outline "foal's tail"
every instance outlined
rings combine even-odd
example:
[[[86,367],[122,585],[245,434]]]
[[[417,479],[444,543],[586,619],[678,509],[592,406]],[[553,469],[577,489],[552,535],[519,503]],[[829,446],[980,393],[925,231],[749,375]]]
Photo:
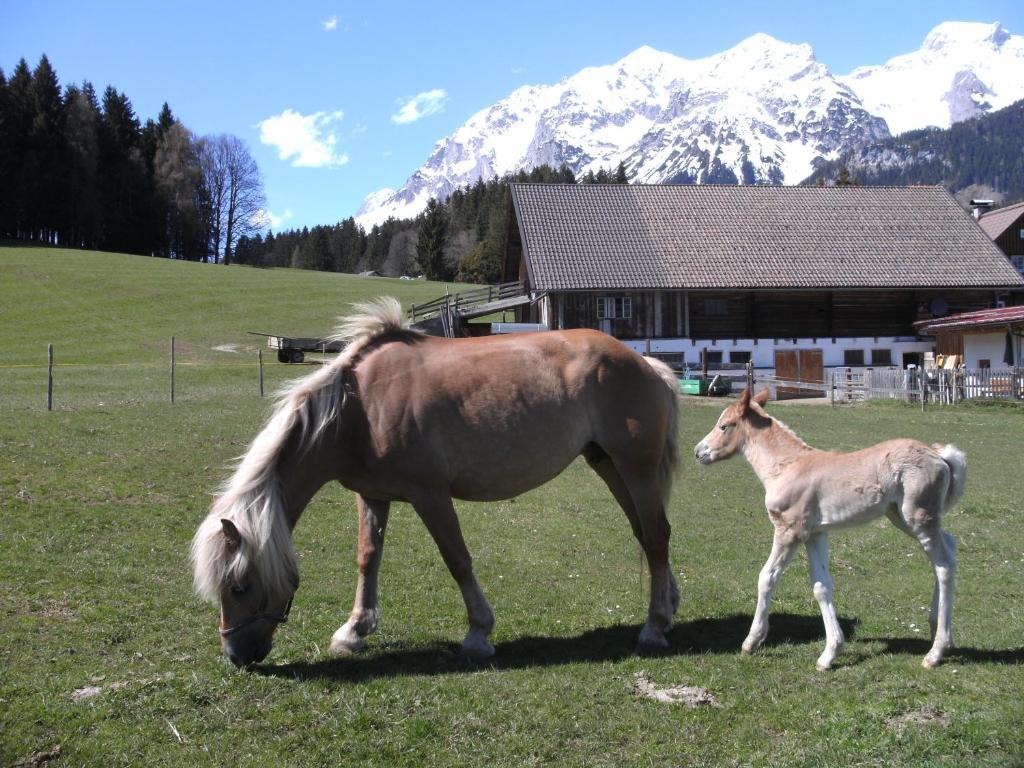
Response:
[[[673,481],[680,462],[680,455],[678,441],[679,401],[679,384],[675,372],[664,362],[656,358],[644,356],[644,359],[669,389],[671,393],[665,444],[663,452],[661,465],[659,469],[664,490],[664,503],[667,508]]]
[[[966,481],[967,464],[965,454],[953,445],[934,444],[933,447],[950,468],[951,472],[950,481],[946,496],[944,512],[948,512],[959,502],[963,495]]]

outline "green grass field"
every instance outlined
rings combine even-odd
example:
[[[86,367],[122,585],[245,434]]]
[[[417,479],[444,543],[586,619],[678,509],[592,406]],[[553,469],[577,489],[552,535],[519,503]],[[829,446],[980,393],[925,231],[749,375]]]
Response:
[[[686,457],[670,512],[673,563],[683,594],[669,653],[652,659],[632,654],[646,606],[639,550],[611,497],[581,461],[537,491],[500,504],[457,504],[479,579],[495,610],[497,656],[487,664],[463,663],[456,654],[466,626],[461,599],[422,524],[405,504],[392,512],[382,574],[382,622],[365,653],[341,660],[325,655],[330,635],[346,618],[353,598],[356,519],[352,494],[327,487],[310,505],[295,533],[303,577],[293,610],[265,666],[237,672],[219,655],[215,610],[192,595],[187,547],[213,493],[270,411],[255,385],[253,330],[323,334],[350,300],[391,292],[406,302],[436,296],[439,286],[277,270],[263,271],[64,251],[0,250],[0,640],[0,764],[9,765],[61,747],[54,765],[217,765],[924,766],[1024,766],[1024,521],[1021,517],[1023,409],[973,406],[927,411],[887,404],[833,410],[816,406],[772,406],[797,433],[817,446],[851,450],[894,435],[957,443],[969,456],[967,496],[946,522],[961,544],[954,632],[958,647],[937,671],[922,670],[932,573],[917,544],[885,523],[833,536],[832,561],[837,608],[850,642],[829,674],[813,669],[825,638],[801,554],[781,581],[767,647],[751,658],[738,655],[754,607],[756,578],[771,543],[760,486],[742,459],[703,469],[687,451],[713,424],[722,402],[686,400],[680,430]],[[633,697],[634,676],[643,670],[657,686],[704,685],[718,706],[691,709]],[[165,340],[173,334],[187,343],[176,405],[166,402]],[[70,366],[58,369],[57,410],[45,411],[45,344],[51,340]],[[271,383],[310,369],[267,363]],[[233,354],[212,349],[230,343],[251,348]]]

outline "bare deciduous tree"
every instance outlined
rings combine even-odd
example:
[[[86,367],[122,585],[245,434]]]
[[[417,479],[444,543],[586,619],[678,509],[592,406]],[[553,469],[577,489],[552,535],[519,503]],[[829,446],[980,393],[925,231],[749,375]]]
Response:
[[[210,243],[216,260],[219,256],[224,264],[230,264],[233,251],[240,237],[254,234],[261,229],[265,199],[260,171],[244,142],[234,135],[223,135],[204,137],[200,144],[200,160],[210,208]]]

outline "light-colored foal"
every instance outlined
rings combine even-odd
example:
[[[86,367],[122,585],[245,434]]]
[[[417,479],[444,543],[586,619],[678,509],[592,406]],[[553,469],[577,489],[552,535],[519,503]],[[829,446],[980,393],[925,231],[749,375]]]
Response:
[[[752,398],[748,388],[736,402],[725,409],[712,430],[694,449],[699,463],[709,464],[742,452],[765,487],[765,503],[775,530],[771,554],[759,574],[757,607],[751,627],[742,647],[746,655],[758,649],[767,637],[771,597],[780,576],[802,542],[807,550],[812,590],[821,610],[826,632],[826,647],[816,663],[819,670],[829,669],[845,641],[832,598],[833,584],[829,569],[828,533],[833,530],[860,525],[884,515],[897,527],[918,541],[932,562],[936,578],[929,617],[933,645],[921,664],[929,668],[937,666],[952,643],[952,612],[955,587],[956,539],[941,529],[941,517],[961,499],[966,478],[965,455],[952,445],[926,445],[910,439],[891,440],[851,453],[821,451],[808,446],[786,426],[766,413],[767,389]]]

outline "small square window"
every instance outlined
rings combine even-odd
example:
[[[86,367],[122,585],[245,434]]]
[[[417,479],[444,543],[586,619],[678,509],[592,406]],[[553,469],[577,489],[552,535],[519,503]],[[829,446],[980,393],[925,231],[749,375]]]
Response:
[[[864,366],[864,350],[849,350],[844,350],[844,366]]]
[[[723,353],[719,350],[706,350],[705,357],[707,364],[712,365],[712,364],[719,365],[723,362]]]
[[[597,297],[597,316],[599,320],[620,318],[629,320],[632,316],[632,304],[631,297]]]
[[[736,364],[747,364],[751,359],[751,351],[730,351],[730,362]]]
[[[875,366],[892,366],[892,354],[891,349],[873,349],[871,352],[871,363]]]

